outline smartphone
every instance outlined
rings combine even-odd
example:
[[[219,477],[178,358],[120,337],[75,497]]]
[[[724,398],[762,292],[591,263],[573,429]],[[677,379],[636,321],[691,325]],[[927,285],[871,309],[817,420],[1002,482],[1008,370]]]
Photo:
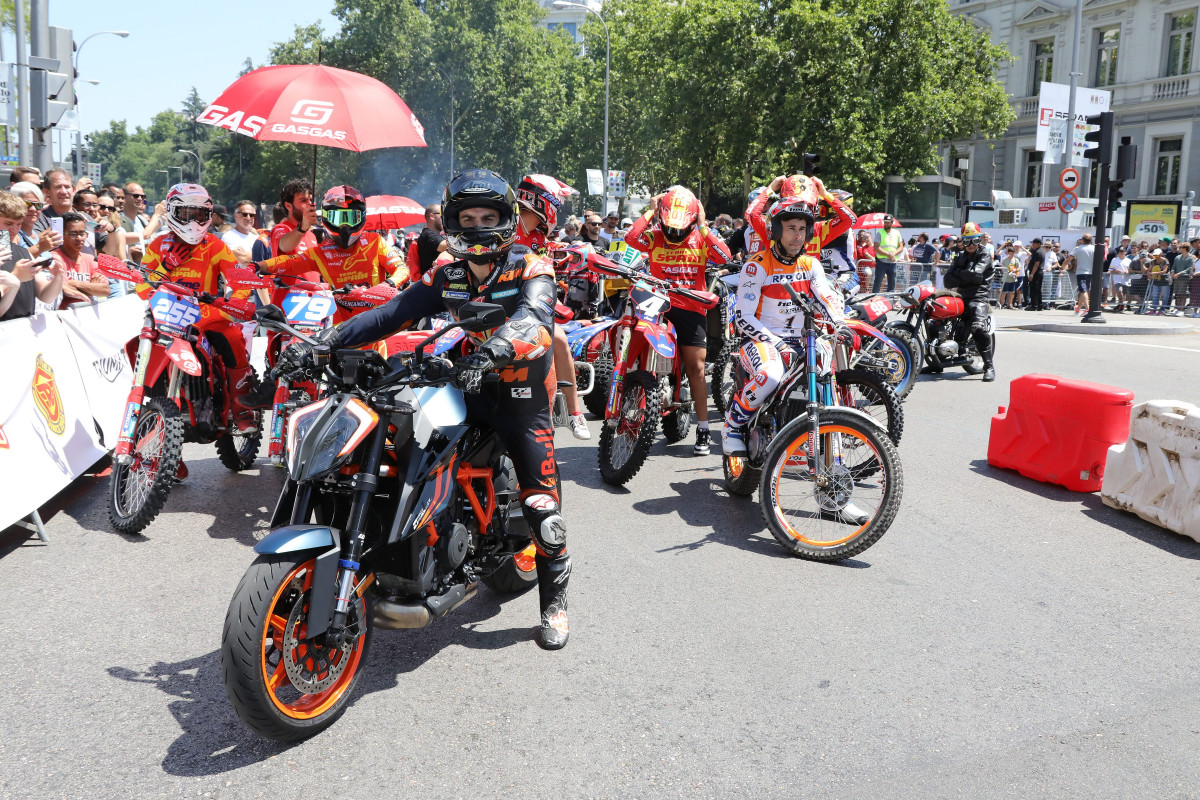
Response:
[[[6,230],[0,230],[0,247],[9,247],[11,242],[10,241],[10,233]]]
[[[61,237],[63,234],[63,223],[61,217],[50,217],[48,221],[49,223],[49,228]]]
[[[33,260],[30,266],[30,269],[39,270],[46,267],[54,261],[53,254],[51,253],[47,253]]]

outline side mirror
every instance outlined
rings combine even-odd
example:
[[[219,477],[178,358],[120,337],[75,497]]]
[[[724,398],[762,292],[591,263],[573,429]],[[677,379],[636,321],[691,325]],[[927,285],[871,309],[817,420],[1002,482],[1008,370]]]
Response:
[[[269,304],[258,308],[255,312],[254,317],[260,321],[286,323],[286,317],[280,308],[277,306]]]
[[[503,307],[497,304],[470,301],[459,306],[458,310],[460,326],[467,331],[479,332],[498,327],[504,323],[507,317]]]

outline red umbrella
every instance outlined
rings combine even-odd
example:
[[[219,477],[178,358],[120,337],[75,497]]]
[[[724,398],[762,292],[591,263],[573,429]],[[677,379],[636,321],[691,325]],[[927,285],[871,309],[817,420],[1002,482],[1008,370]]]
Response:
[[[883,218],[888,215],[881,212],[875,212],[862,215],[857,218],[857,222],[854,227],[857,229],[877,229],[883,227]],[[903,226],[900,221],[893,216],[893,227],[899,228]]]
[[[386,230],[403,228],[424,221],[424,208],[414,200],[401,196],[378,195],[365,198],[367,209],[365,229],[370,230]]]
[[[223,128],[263,141],[284,141],[341,148],[358,152],[389,147],[426,146],[422,126],[402,99],[382,82],[361,74],[322,65],[278,65],[259,68],[239,78],[197,117],[197,121]]]

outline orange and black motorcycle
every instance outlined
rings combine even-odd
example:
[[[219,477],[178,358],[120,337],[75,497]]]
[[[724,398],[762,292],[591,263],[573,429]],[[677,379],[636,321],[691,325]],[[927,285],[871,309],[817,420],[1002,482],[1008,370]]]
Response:
[[[411,353],[396,354],[389,363],[374,349],[327,351],[317,345],[307,378],[322,375],[327,390],[322,399],[293,411],[287,432],[286,457],[288,476],[271,520],[273,531],[255,546],[256,557],[236,589],[225,620],[222,645],[223,678],[229,699],[243,721],[263,736],[284,741],[308,737],[331,725],[349,704],[361,676],[373,628],[412,629],[424,627],[474,597],[479,581],[501,594],[521,592],[537,583],[531,532],[523,515],[514,468],[496,433],[467,422],[464,395],[453,384],[455,369],[448,359],[424,352],[435,340],[460,328],[482,332],[505,322],[502,306],[467,302],[459,308],[460,319],[425,337]],[[287,324],[280,309],[270,306],[258,311],[260,324],[317,344]]]

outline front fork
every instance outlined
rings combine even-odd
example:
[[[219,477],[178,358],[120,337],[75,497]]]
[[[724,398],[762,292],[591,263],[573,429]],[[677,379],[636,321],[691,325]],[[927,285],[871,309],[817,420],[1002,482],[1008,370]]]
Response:
[[[614,367],[605,417],[605,424],[614,427],[618,424],[621,402],[626,374],[628,368],[627,357],[632,337],[630,326],[621,324],[616,332],[616,346],[614,350]]]
[[[153,329],[147,325],[139,336],[139,343],[134,366],[134,381],[129,394],[119,435],[114,451],[114,460],[121,465],[130,465],[133,460],[132,455],[135,435],[145,395],[145,380],[155,335]]]
[[[284,437],[287,420],[290,414],[288,406],[290,398],[290,381],[280,378],[273,401],[272,418],[272,430],[269,445],[268,456],[274,460],[277,465],[282,465],[285,457],[284,446]]]

